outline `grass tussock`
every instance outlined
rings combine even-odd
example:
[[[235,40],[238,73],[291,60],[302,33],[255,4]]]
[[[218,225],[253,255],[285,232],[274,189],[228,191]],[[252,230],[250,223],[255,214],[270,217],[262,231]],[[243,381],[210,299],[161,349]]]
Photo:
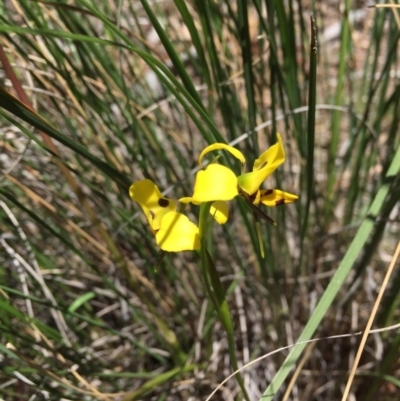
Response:
[[[192,194],[198,155],[206,145],[216,142],[232,143],[245,154],[249,169],[259,154],[276,141],[277,131],[283,136],[287,160],[266,183],[268,188],[282,188],[299,196],[298,203],[267,210],[278,226],[261,225],[266,258],[262,258],[251,213],[240,200],[231,201],[229,223],[215,228],[212,253],[233,321],[236,356],[241,366],[285,346],[303,341],[298,347],[272,354],[241,372],[250,400],[340,400],[360,339],[352,335],[305,344],[309,339],[336,336],[364,331],[399,238],[400,158],[400,97],[399,62],[400,14],[398,8],[366,8],[365,2],[315,2],[263,2],[194,0],[113,2],[85,0],[51,2],[27,0],[9,0],[0,5],[0,172],[0,399],[9,400],[204,400],[232,372],[227,335],[205,289],[197,252],[161,255],[143,215],[127,195],[130,183],[145,178],[152,179],[167,196],[175,199]],[[369,335],[350,392],[353,400],[397,400],[400,393],[398,327]],[[400,269],[394,268],[373,324],[373,330],[399,324]],[[211,399],[215,400],[243,399],[239,382],[232,377]],[[219,160],[239,173],[233,158],[222,152]],[[199,212],[192,206],[189,217],[195,222]]]

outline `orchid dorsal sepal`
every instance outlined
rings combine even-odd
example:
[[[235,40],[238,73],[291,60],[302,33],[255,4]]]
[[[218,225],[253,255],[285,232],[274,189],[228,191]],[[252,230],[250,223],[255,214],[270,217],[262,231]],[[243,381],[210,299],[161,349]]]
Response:
[[[246,161],[245,160],[244,155],[237,149],[229,145],[221,143],[216,143],[206,147],[201,153],[199,157],[199,165],[202,166],[202,161],[205,155],[210,152],[216,150],[225,150],[229,152],[236,158],[240,161],[242,165],[244,165]]]

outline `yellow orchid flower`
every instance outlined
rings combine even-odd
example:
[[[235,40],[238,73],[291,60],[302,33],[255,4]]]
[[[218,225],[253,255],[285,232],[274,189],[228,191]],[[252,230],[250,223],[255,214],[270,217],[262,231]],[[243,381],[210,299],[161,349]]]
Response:
[[[169,198],[163,197],[157,186],[150,179],[145,179],[134,183],[130,186],[129,193],[131,198],[140,205],[155,236],[157,245],[163,250],[169,252],[176,252],[200,249],[199,228],[184,215],[176,211],[177,205],[175,201]]]
[[[299,199],[296,195],[276,189],[270,190],[264,190],[260,189],[261,184],[285,161],[285,154],[281,136],[277,134],[278,142],[272,146],[259,156],[254,162],[252,172],[244,173],[237,177],[232,170],[225,166],[213,163],[208,165],[205,169],[198,172],[196,176],[194,191],[192,198],[184,198],[185,202],[191,202],[195,204],[214,201],[226,201],[231,200],[238,195],[243,196],[248,203],[252,206],[253,211],[259,208],[253,206],[261,203],[269,207],[290,203]],[[199,157],[199,163],[202,167],[202,161],[205,155],[210,152],[216,150],[227,150],[242,163],[242,171],[245,164],[245,159],[242,153],[237,149],[231,146],[221,143],[216,143],[205,148],[201,153]],[[268,221],[274,224],[273,220],[269,218],[265,215]]]

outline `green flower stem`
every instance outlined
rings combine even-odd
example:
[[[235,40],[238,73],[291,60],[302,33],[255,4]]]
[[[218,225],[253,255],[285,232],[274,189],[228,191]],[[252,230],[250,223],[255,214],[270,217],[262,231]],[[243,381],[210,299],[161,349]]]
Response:
[[[214,305],[219,315],[222,324],[226,332],[228,341],[228,346],[231,364],[234,371],[239,369],[236,356],[236,350],[233,324],[227,301],[225,297],[225,293],[213,260],[207,249],[207,241],[209,238],[210,229],[212,225],[212,221],[210,213],[211,202],[201,204],[200,208],[199,225],[199,232],[201,244],[200,254],[202,263],[201,262],[203,277],[208,294]],[[240,386],[244,396],[247,401],[250,401],[249,397],[245,388],[242,376],[238,373],[236,376],[237,381]]]
[[[213,290],[211,286],[210,277],[208,273],[207,243],[207,224],[209,224],[209,212],[211,207],[211,203],[205,203],[200,205],[199,222],[199,233],[201,245],[201,248],[199,253],[202,261],[202,269],[203,277],[207,292],[215,307],[218,312],[218,301]]]

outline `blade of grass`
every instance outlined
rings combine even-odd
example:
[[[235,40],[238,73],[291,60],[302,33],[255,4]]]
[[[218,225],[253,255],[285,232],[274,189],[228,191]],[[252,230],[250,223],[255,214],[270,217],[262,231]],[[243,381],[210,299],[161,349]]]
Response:
[[[340,53],[337,82],[334,105],[342,105],[346,102],[343,101],[344,95],[344,86],[347,74],[348,62],[348,57],[351,56],[350,52],[351,40],[349,19],[349,15],[351,4],[350,0],[344,0],[343,17],[341,22]],[[335,166],[335,162],[337,154],[337,150],[340,138],[340,132],[341,122],[340,113],[334,112],[332,116],[332,124],[329,149],[327,171],[328,178],[327,189],[327,200],[325,204],[325,216],[327,219],[332,210],[332,198],[335,180],[336,180]]]
[[[207,60],[201,41],[199,33],[194,23],[194,20],[190,13],[184,0],[173,0],[178,9],[182,17],[183,21],[187,27],[190,33],[193,44],[196,50],[197,56],[199,59],[199,65],[203,74],[202,74],[210,91],[212,88],[212,82]]]
[[[189,76],[184,65],[179,57],[176,52],[172,44],[164,30],[159,22],[157,17],[150,6],[147,0],[140,0],[140,1],[150,20],[153,27],[156,31],[174,66],[178,74],[181,78],[184,85],[192,97],[198,104],[200,107],[204,108],[203,104],[193,84],[192,80]]]
[[[249,130],[252,131],[256,126],[256,104],[254,86],[254,81],[252,59],[252,47],[250,37],[249,26],[248,5],[246,0],[237,0],[238,26],[238,31],[243,64],[245,84],[247,103],[248,110],[247,110],[249,125]],[[252,136],[252,151],[255,155],[259,153],[258,143],[255,136]]]
[[[235,124],[236,115],[240,115],[240,109],[234,92],[230,90],[230,85],[226,84],[228,80],[228,75],[223,66],[219,54],[219,50],[217,47],[217,39],[221,26],[216,33],[212,25],[216,26],[220,20],[217,12],[213,12],[215,6],[210,0],[195,0],[195,4],[199,15],[205,42],[205,48],[210,61],[210,66],[213,76],[214,85],[213,90],[218,94],[218,103],[224,122],[229,139],[234,138],[239,128]],[[209,112],[213,113],[213,101],[209,106]]]
[[[20,28],[13,26],[0,25],[0,32],[11,33],[13,32],[27,35],[32,34],[86,41],[92,43],[106,44],[123,47],[137,53],[148,64],[161,80],[171,91],[192,119],[209,143],[216,141],[225,142],[220,133],[213,123],[211,118],[197,102],[193,99],[189,93],[179,82],[164,64],[148,53],[142,51],[132,44],[128,38],[99,13],[95,11],[95,7],[91,7],[91,11],[105,23],[128,44],[116,43],[87,36],[61,31],[55,31],[43,29]],[[193,109],[199,113],[208,127],[212,134],[208,131],[193,112]],[[233,120],[230,117],[229,121]]]
[[[317,35],[317,29],[314,17],[311,13],[310,17],[311,23],[310,59],[309,87],[308,108],[307,139],[307,159],[306,174],[307,192],[306,205],[304,209],[304,218],[301,231],[301,244],[304,242],[306,232],[308,224],[309,214],[312,196],[313,196],[314,184],[314,159],[315,137],[315,126],[316,104],[317,69],[317,56],[318,52]],[[304,249],[302,245],[300,249]]]
[[[184,373],[192,372],[197,366],[192,365],[188,365],[183,368],[172,369],[172,370],[158,374],[157,377],[151,379],[146,382],[137,389],[130,392],[125,393],[123,396],[122,401],[133,401],[139,399],[143,399],[144,396],[149,394],[157,389],[157,387],[166,382],[170,380],[176,376],[178,376]]]
[[[92,291],[91,291],[82,295],[76,299],[74,301],[69,307],[68,310],[70,312],[74,312],[78,309],[83,305],[92,299],[96,297],[96,294]]]
[[[292,110],[302,105],[301,94],[299,83],[296,40],[296,36],[294,20],[294,14],[292,1],[288,3],[289,13],[284,3],[285,2],[274,2],[274,7],[277,17],[282,49],[284,54],[283,65],[286,74],[284,82],[290,109]],[[305,143],[302,132],[304,132],[302,120],[300,115],[295,115],[293,119],[295,127],[295,135],[297,142],[298,148],[302,156],[305,157],[306,153]]]
[[[125,176],[108,164],[99,159],[89,152],[82,146],[59,131],[31,109],[0,87],[0,107],[8,111],[41,131],[50,137],[60,142],[85,158],[111,178],[125,188],[127,188],[130,184],[130,180]],[[59,155],[57,151],[53,151],[56,148],[48,146],[47,148],[55,155]]]

